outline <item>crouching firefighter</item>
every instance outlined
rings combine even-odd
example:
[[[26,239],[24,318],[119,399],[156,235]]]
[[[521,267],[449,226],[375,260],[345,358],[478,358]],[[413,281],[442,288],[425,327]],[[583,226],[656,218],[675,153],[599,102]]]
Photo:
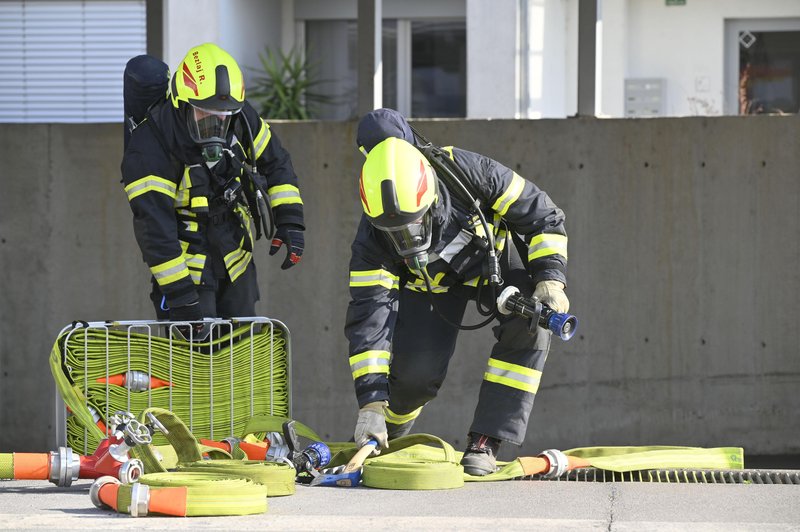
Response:
[[[193,321],[208,317],[236,317],[255,316],[255,303],[260,297],[252,254],[254,241],[263,234],[272,239],[271,256],[286,246],[283,270],[299,262],[304,250],[304,221],[302,200],[290,157],[268,125],[246,100],[242,72],[232,57],[216,45],[207,43],[191,49],[168,81],[168,88],[142,117],[127,117],[132,128],[122,162],[122,178],[133,215],[134,234],[152,275],[152,299],[158,319]],[[137,72],[128,72],[135,61],[150,58],[142,55],[129,61],[125,81],[137,81]],[[126,113],[128,99],[126,84]]]
[[[496,457],[501,441],[522,444],[550,344],[551,332],[522,317],[497,312],[496,300],[500,285],[514,286],[527,297],[533,296],[559,313],[568,311],[569,303],[564,291],[566,284],[567,242],[563,213],[543,191],[508,168],[487,157],[461,149],[435,147],[415,132],[397,111],[380,109],[368,113],[359,124],[357,143],[366,156],[359,183],[363,215],[353,243],[350,264],[350,301],[346,317],[345,333],[349,341],[349,358],[359,409],[354,438],[359,447],[374,438],[386,449],[391,439],[407,434],[425,405],[436,396],[444,380],[460,329],[475,329],[494,321],[495,343],[489,355],[463,459],[464,471],[472,475],[484,475],[496,471]],[[461,324],[468,302],[474,301],[483,317],[474,325]]]

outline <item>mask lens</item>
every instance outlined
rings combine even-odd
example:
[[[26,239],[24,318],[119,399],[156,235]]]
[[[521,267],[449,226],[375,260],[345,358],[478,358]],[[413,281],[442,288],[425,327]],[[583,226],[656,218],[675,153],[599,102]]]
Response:
[[[191,106],[191,111],[188,123],[190,133],[194,141],[200,143],[206,142],[214,140],[220,142],[224,141],[234,111],[213,111],[200,108],[195,106]]]
[[[399,255],[405,258],[426,251],[430,247],[431,237],[431,214],[429,209],[421,218],[401,227],[393,228],[379,228],[386,232]]]

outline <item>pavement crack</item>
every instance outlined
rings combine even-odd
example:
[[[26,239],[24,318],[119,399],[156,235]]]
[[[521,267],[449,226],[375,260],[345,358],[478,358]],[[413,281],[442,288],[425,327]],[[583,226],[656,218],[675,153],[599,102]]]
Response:
[[[617,498],[617,489],[612,483],[609,496],[609,511],[607,529],[608,532],[612,532],[614,521],[614,516],[615,506]]]

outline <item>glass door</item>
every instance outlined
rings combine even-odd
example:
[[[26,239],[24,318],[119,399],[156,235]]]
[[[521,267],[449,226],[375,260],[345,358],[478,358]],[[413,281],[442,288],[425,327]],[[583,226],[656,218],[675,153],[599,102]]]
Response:
[[[762,19],[758,20],[726,20],[726,113],[736,115],[759,114],[793,114],[800,111],[800,19]]]

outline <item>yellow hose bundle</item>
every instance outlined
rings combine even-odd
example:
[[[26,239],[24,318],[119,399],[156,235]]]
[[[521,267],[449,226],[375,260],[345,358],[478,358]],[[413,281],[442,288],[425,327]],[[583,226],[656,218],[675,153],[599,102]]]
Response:
[[[213,439],[241,433],[248,420],[261,413],[288,416],[290,396],[288,330],[264,318],[265,323],[226,322],[215,328],[210,341],[193,343],[152,335],[152,324],[165,328],[163,323],[127,326],[125,322],[67,328],[60,334],[51,351],[50,366],[59,391],[71,414],[66,421],[67,445],[89,455],[104,437],[108,417],[117,411],[139,412],[151,406],[167,409],[184,419],[195,436]],[[141,372],[157,380],[172,384],[142,391],[133,391],[107,381],[131,372]],[[158,434],[155,444],[165,443]]]

